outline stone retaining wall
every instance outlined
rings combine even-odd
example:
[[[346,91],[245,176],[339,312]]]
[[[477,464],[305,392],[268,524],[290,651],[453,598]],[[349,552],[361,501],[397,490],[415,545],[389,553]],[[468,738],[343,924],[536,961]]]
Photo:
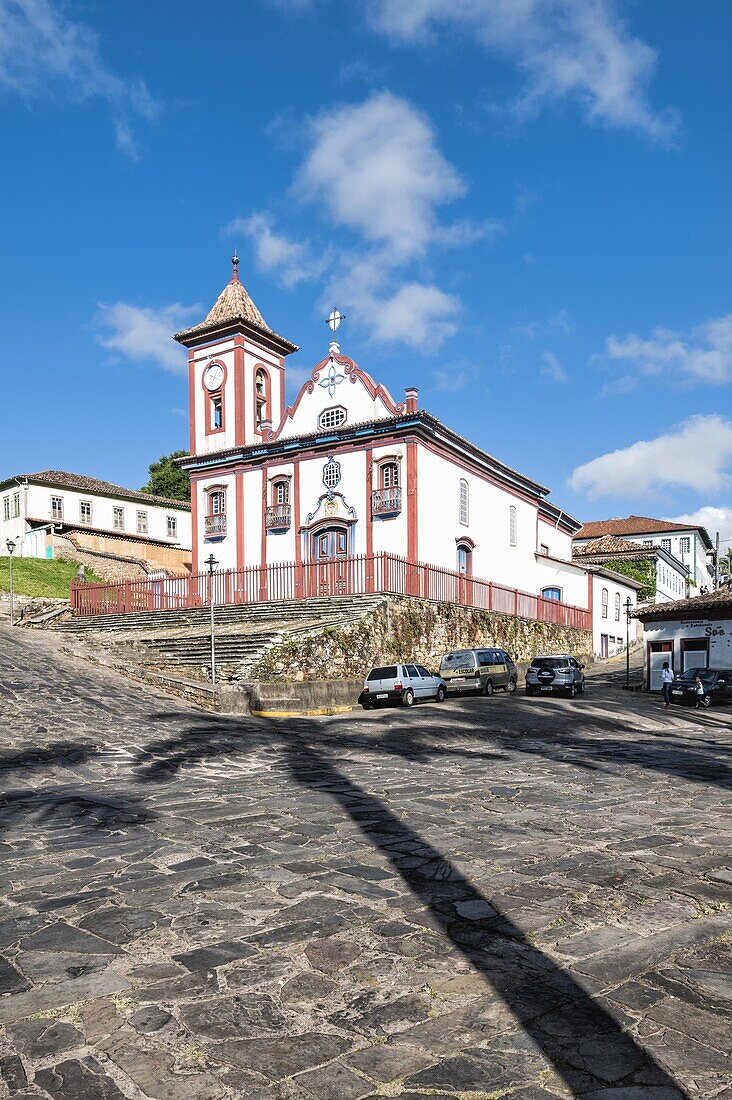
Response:
[[[327,628],[317,636],[286,642],[272,648],[246,674],[246,680],[275,681],[303,681],[362,678],[373,665],[409,659],[436,670],[443,655],[453,649],[492,646],[501,646],[523,663],[542,652],[568,652],[591,661],[592,641],[591,632],[492,612],[478,611],[453,605],[407,597],[388,597],[375,612],[356,623],[341,629]]]

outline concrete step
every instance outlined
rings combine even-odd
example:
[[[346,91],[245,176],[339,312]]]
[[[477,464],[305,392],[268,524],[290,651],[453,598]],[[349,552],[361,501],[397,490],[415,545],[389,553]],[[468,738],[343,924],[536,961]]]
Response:
[[[357,611],[363,613],[378,606],[383,596],[367,596],[321,597],[303,600],[273,601],[242,605],[224,605],[214,608],[215,625],[266,622],[278,625]],[[206,626],[210,618],[209,607],[158,611],[144,611],[120,615],[114,614],[76,617],[54,624],[53,628],[64,632],[81,633],[103,631],[141,632]]]

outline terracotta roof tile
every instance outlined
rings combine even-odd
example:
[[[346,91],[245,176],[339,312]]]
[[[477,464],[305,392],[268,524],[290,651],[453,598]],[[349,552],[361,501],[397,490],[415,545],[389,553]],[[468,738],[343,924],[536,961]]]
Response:
[[[650,550],[659,550],[658,546],[647,547],[612,534],[607,534],[589,543],[573,547],[573,557],[583,557],[601,554],[624,554],[631,553],[641,554]],[[582,531],[576,537],[582,537]]]
[[[683,530],[700,531],[706,543],[711,549],[711,541],[705,528],[701,526],[631,515],[625,518],[615,518],[585,523],[575,537],[579,539],[590,538],[599,538],[605,535],[614,535],[618,536],[637,535],[671,532]]]
[[[148,494],[137,490],[132,490],[94,478],[65,471],[46,470],[40,472],[18,475],[17,480],[46,484],[51,486],[108,496],[113,496],[142,503],[165,505],[188,511],[190,510],[190,502]]]
[[[657,618],[673,617],[673,613],[694,612],[701,612],[728,607],[732,615],[732,586],[726,585],[711,592],[693,597],[676,601],[660,603],[642,608],[635,616],[642,620]]]

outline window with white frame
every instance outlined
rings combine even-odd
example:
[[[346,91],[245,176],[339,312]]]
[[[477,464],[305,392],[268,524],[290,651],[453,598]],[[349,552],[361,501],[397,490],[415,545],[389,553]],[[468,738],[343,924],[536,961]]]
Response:
[[[515,547],[517,546],[517,506],[511,505],[509,509],[509,538],[510,546]]]
[[[647,547],[653,546],[653,540],[643,540],[643,545]]]
[[[691,547],[691,541],[690,537],[682,537],[680,540],[680,551],[682,554],[686,553],[690,553]]]
[[[51,495],[51,517],[53,521],[63,521],[63,498],[60,496]]]
[[[459,522],[463,525],[468,525],[469,521],[469,487],[466,479],[460,479],[459,486]]]
[[[326,430],[336,428],[345,423],[347,418],[347,410],[342,406],[336,406],[327,408],[321,412],[318,418],[318,428]]]
[[[390,489],[398,487],[400,483],[400,475],[399,466],[397,462],[390,461],[382,464],[380,467],[380,488],[385,489]]]
[[[124,508],[120,506],[114,506],[113,511],[113,525],[115,530],[124,530]]]
[[[621,600],[620,593],[616,593],[614,601],[615,613],[615,620],[620,622]]]
[[[173,539],[177,539],[178,535],[178,524],[177,517],[168,515],[166,518],[167,522],[167,537]]]
[[[601,614],[603,619],[607,619],[608,615],[608,596],[609,596],[607,588],[603,588],[601,595]]]
[[[146,510],[137,510],[136,515],[136,529],[138,534],[148,534],[148,514]]]
[[[669,552],[671,551],[672,544],[672,540],[669,538],[662,538],[661,541],[661,547],[665,550]]]
[[[20,492],[13,493],[13,505],[12,512],[13,518],[19,518],[21,513],[20,504]]]
[[[10,495],[3,497],[3,517],[6,522],[10,519]]]
[[[273,483],[272,492],[273,499],[272,502],[275,505],[284,505],[289,504],[290,492],[289,478],[280,478]]]
[[[92,505],[90,501],[81,500],[80,503],[80,522],[83,524],[91,524],[92,520]]]
[[[226,493],[224,489],[217,489],[209,492],[209,505],[208,514],[214,516],[226,515]]]
[[[549,552],[549,548],[547,544],[541,544],[540,547],[540,553],[543,555],[548,556]]]

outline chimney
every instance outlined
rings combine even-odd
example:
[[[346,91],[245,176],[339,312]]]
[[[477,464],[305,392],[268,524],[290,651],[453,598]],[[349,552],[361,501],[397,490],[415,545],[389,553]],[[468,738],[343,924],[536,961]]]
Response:
[[[413,414],[417,412],[418,406],[418,389],[414,387],[405,388],[406,408],[407,414]]]

